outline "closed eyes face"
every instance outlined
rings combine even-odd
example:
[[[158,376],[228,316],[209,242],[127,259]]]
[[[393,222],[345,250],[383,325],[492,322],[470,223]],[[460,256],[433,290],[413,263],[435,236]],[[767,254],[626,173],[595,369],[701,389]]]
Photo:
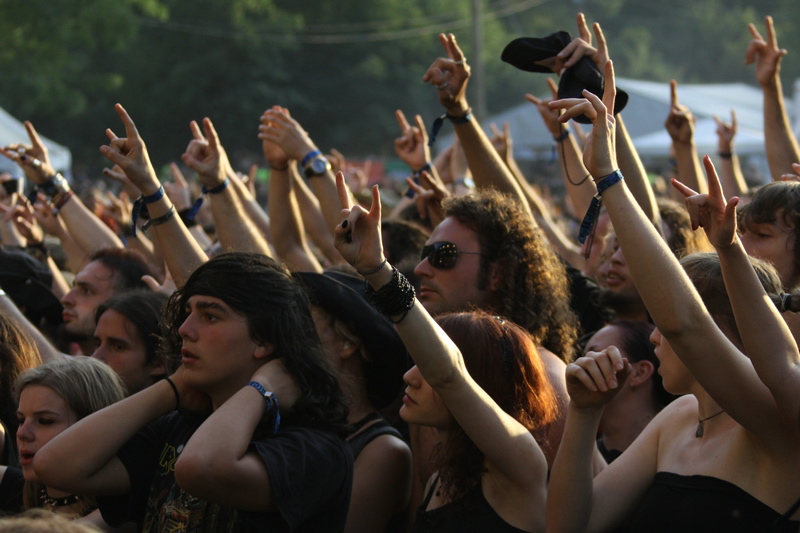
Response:
[[[58,434],[77,421],[77,416],[68,405],[64,399],[51,388],[41,385],[29,385],[23,389],[20,395],[17,417],[19,425],[17,433],[17,442],[22,470],[26,480],[30,482],[39,481],[32,468],[33,457],[38,450]]]

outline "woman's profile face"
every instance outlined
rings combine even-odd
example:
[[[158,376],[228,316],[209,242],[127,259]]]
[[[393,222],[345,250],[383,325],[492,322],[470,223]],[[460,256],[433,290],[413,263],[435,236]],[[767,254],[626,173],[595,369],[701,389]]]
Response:
[[[32,468],[33,459],[38,450],[58,434],[77,421],[77,416],[68,405],[64,399],[52,389],[46,386],[33,384],[26,387],[21,391],[17,413],[19,425],[17,433],[17,444],[19,451],[20,462],[25,479],[30,482],[39,482]]]

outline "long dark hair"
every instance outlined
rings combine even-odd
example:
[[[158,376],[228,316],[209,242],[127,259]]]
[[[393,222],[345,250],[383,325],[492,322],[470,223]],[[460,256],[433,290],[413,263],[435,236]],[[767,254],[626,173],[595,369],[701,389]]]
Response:
[[[469,312],[442,315],[435,319],[460,350],[470,375],[483,390],[506,412],[528,429],[537,432],[555,419],[557,408],[555,393],[545,373],[544,367],[536,346],[528,333],[516,324],[481,312]],[[450,434],[446,445],[439,449],[436,458],[436,464],[442,483],[442,489],[450,500],[458,499],[479,482],[481,474],[485,471],[483,464],[484,455],[461,428],[457,427]]]
[[[270,343],[275,347],[274,356],[282,358],[288,370],[298,382],[302,395],[288,412],[282,412],[282,420],[287,423],[334,430],[344,434],[347,430],[347,409],[343,395],[323,353],[311,314],[306,294],[295,282],[286,268],[270,258],[259,254],[234,252],[222,254],[202,265],[191,275],[184,286],[176,291],[166,303],[164,310],[162,352],[173,359],[180,351],[182,342],[178,330],[188,316],[186,306],[190,296],[203,295],[218,298],[235,310],[246,316],[251,339],[258,343]]]

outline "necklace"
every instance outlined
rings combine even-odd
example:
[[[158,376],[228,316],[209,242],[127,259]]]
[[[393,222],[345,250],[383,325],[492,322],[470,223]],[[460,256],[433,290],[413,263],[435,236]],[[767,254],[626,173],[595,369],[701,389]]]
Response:
[[[695,435],[696,438],[701,438],[704,433],[704,422],[713,418],[723,413],[724,409],[712,415],[702,419],[698,418],[698,424],[697,429]]]
[[[71,495],[61,498],[53,498],[48,495],[45,487],[41,486],[39,489],[39,498],[43,507],[52,510],[52,507],[69,506],[79,502],[81,497],[77,495]]]

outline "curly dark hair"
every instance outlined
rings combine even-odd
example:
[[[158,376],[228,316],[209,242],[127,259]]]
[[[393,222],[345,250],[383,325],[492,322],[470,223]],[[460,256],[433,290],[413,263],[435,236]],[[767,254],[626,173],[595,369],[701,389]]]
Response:
[[[323,352],[305,292],[298,286],[287,269],[272,259],[259,254],[234,252],[219,255],[202,265],[190,276],[185,285],[176,291],[165,304],[161,350],[166,357],[174,357],[180,352],[182,341],[178,331],[188,315],[186,308],[190,296],[203,295],[218,298],[235,310],[246,316],[251,339],[258,343],[269,343],[275,346],[274,356],[283,358],[286,368],[298,382],[302,395],[289,411],[280,413],[285,423],[332,430],[344,435],[347,431],[347,409],[343,394]]]
[[[534,342],[524,329],[509,321],[479,311],[439,315],[436,320],[461,351],[467,370],[476,383],[507,413],[536,435],[541,446],[543,442],[539,431],[555,419],[557,411],[556,394],[545,373],[544,366]],[[457,500],[478,483],[485,469],[483,465],[484,455],[460,427],[455,427],[450,433],[446,444],[437,449],[436,466],[442,482],[442,489],[451,501]]]
[[[578,321],[570,306],[569,282],[565,265],[552,248],[541,229],[530,215],[512,197],[493,190],[484,190],[478,193],[446,199],[443,206],[445,217],[453,217],[477,235],[482,252],[478,284],[481,289],[487,288],[492,267],[499,268],[498,277],[502,285],[497,292],[502,306],[494,311],[526,329],[533,337],[535,342],[567,361],[572,359],[578,334]]]

